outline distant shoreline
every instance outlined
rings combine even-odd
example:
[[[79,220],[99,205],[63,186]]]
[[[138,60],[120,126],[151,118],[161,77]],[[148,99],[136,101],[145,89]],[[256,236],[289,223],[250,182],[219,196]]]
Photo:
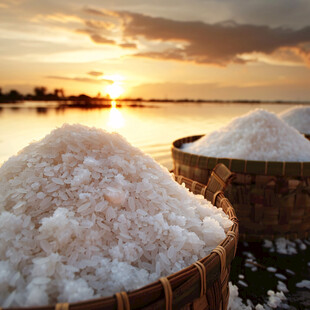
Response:
[[[73,96],[61,98],[22,98],[18,99],[0,98],[0,105],[13,104],[18,103],[22,103],[30,101],[47,102],[60,102],[59,107],[66,107],[70,108],[79,107],[98,107],[111,107],[111,102],[114,101],[116,102],[118,106],[122,103],[127,103],[131,102],[134,103],[130,106],[137,107],[142,107],[144,103],[177,103],[181,104],[186,103],[194,103],[198,104],[211,103],[227,104],[225,103],[238,104],[299,104],[304,105],[310,104],[310,101],[276,100],[228,100],[214,99],[210,100],[204,99],[159,99],[126,98],[113,99],[107,98],[103,98],[89,97],[85,95],[80,96]]]

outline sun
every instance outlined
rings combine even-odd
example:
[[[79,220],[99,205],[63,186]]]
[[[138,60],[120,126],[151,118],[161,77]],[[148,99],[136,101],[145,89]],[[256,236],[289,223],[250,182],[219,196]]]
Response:
[[[105,90],[107,94],[108,94],[111,99],[115,99],[119,97],[119,96],[123,94],[124,90],[122,86],[121,86],[119,82],[113,82],[113,84],[106,86]]]

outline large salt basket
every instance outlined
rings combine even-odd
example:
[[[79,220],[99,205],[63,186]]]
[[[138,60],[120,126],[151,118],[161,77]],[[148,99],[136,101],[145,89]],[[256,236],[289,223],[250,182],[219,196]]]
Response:
[[[179,139],[173,142],[172,153],[175,174],[184,176],[196,181],[206,184],[211,174],[213,168],[219,163],[223,163],[234,173],[235,177],[225,190],[225,194],[234,206],[238,218],[240,222],[240,240],[257,241],[265,239],[273,239],[279,237],[284,237],[289,239],[304,238],[309,237],[310,227],[310,162],[280,162],[254,161],[226,158],[218,158],[196,155],[185,152],[180,149],[183,144],[193,142],[202,137],[202,135]],[[228,176],[223,175],[224,182]]]
[[[218,309],[223,310],[227,309],[229,294],[228,283],[231,263],[235,255],[238,237],[238,221],[233,208],[228,200],[220,189],[223,184],[219,182],[219,177],[214,173],[211,178],[208,186],[203,185],[183,177],[176,177],[176,181],[183,184],[196,194],[201,194],[206,198],[213,201],[218,208],[222,208],[232,221],[233,223],[226,235],[226,238],[206,257],[202,258],[186,268],[139,289],[129,292],[121,292],[109,297],[68,304],[69,303],[60,303],[53,306],[27,308],[33,310],[111,310],[148,309],[152,310],[167,309],[167,310],[178,309],[188,310],[190,309],[201,310]],[[11,310],[16,308],[8,308]],[[26,308],[18,308],[25,310]]]

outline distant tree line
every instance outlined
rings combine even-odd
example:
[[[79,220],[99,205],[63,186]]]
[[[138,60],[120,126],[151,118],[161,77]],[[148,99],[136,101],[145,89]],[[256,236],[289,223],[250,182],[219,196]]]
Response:
[[[83,94],[76,96],[71,95],[69,96],[65,96],[64,88],[55,88],[52,92],[48,92],[46,87],[42,86],[38,86],[33,88],[33,94],[28,94],[24,95],[15,89],[11,90],[4,94],[0,86],[0,103],[12,103],[21,102],[25,100],[40,101],[63,101],[62,105],[78,106],[78,107],[82,106],[91,107],[98,105],[99,106],[105,105],[109,106],[109,102],[113,100],[107,95],[106,97],[102,97],[100,93],[93,97]],[[274,103],[289,103],[293,102],[295,103],[298,101],[288,101],[276,100],[272,101],[250,100],[245,100],[241,99],[235,100],[225,100],[211,99],[207,100],[201,99],[190,99],[186,98],[180,99],[148,99],[148,100],[141,98],[118,98],[117,101],[148,102],[164,102],[187,103],[256,103],[261,103],[265,102]]]
[[[32,94],[25,94],[27,95],[22,94],[18,91],[15,89],[13,89],[5,93],[2,90],[2,88],[0,88],[0,102],[5,103],[12,103],[21,101],[26,100],[41,100],[45,101],[54,100],[58,100],[65,99],[64,89],[60,88],[55,88],[53,92],[49,93],[47,92],[47,88],[43,86],[39,87],[35,87],[34,89],[34,93]]]

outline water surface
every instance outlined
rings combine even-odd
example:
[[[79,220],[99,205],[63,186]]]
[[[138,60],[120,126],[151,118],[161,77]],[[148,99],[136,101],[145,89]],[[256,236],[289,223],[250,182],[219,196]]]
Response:
[[[78,123],[89,126],[93,126],[107,130],[119,132],[132,144],[140,148],[169,169],[173,168],[170,152],[171,145],[174,140],[182,137],[207,133],[217,129],[226,124],[233,118],[256,108],[262,108],[277,113],[289,108],[290,104],[242,104],[235,103],[231,104],[221,103],[143,103],[143,107],[134,108],[123,104],[121,108],[88,109],[69,108],[61,110],[56,109],[58,102],[27,102],[22,104],[3,105],[0,109],[0,164],[16,153],[31,142],[42,138],[52,130],[66,123]]]

